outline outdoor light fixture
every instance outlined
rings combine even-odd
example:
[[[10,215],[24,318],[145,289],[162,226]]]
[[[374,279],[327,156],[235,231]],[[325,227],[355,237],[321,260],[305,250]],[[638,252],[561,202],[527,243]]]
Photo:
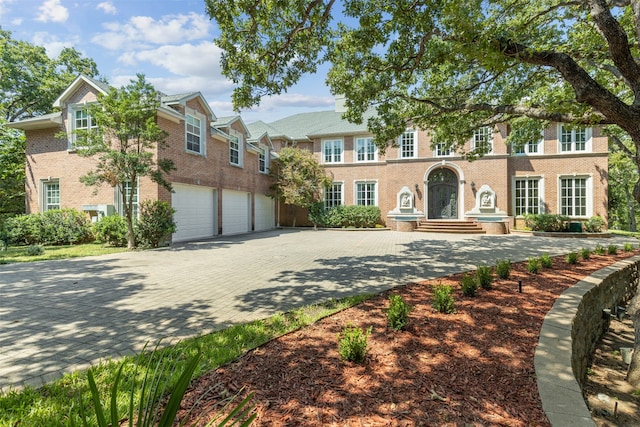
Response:
[[[476,185],[474,181],[472,181],[470,185],[472,190],[475,191],[476,187]]]
[[[419,187],[419,186],[416,182],[415,186],[415,190],[418,191]]]

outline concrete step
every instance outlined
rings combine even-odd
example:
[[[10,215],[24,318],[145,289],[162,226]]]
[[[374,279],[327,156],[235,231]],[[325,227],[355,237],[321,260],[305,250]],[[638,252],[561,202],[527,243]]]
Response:
[[[470,234],[485,234],[485,232],[481,226],[476,222],[460,220],[453,221],[425,220],[421,220],[417,225],[416,231],[422,232],[441,233]]]

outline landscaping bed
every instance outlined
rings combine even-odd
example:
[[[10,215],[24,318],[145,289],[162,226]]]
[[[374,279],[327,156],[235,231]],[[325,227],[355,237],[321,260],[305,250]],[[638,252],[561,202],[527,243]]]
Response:
[[[591,259],[574,265],[567,264],[564,257],[553,258],[553,267],[541,269],[539,274],[527,273],[526,263],[513,264],[510,279],[494,281],[491,290],[480,289],[475,297],[463,297],[459,284],[462,274],[403,286],[324,319],[313,325],[274,340],[248,353],[233,363],[194,380],[182,403],[181,417],[190,419],[187,425],[203,425],[223,408],[229,397],[237,393],[244,396],[253,391],[257,414],[256,426],[302,425],[309,426],[345,425],[386,426],[479,426],[492,425],[515,426],[549,426],[538,396],[533,357],[543,319],[557,298],[564,290],[589,274],[616,261],[639,253],[635,250],[614,255],[591,255]],[[349,324],[372,329],[368,344],[368,354],[363,364],[343,361],[338,352],[338,334]],[[413,308],[408,326],[403,332],[388,329],[386,311],[391,293],[401,295]],[[456,314],[440,314],[432,306],[432,287],[437,284],[449,284],[454,288]],[[522,280],[522,293],[518,293],[518,280]]]

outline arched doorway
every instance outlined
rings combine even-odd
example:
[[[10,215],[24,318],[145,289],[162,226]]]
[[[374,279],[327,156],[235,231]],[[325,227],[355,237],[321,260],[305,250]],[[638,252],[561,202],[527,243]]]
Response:
[[[448,168],[443,167],[432,171],[428,177],[428,219],[458,219],[458,178],[455,172]]]

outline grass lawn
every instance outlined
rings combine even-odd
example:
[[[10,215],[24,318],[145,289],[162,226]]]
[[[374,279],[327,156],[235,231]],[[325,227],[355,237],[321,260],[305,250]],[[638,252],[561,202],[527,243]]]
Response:
[[[32,256],[28,255],[28,246],[11,246],[6,250],[0,250],[0,264],[6,264],[16,262],[26,262],[61,259],[114,253],[127,251],[125,248],[112,247],[97,243],[88,243],[90,244],[55,246],[45,246],[43,254]]]

